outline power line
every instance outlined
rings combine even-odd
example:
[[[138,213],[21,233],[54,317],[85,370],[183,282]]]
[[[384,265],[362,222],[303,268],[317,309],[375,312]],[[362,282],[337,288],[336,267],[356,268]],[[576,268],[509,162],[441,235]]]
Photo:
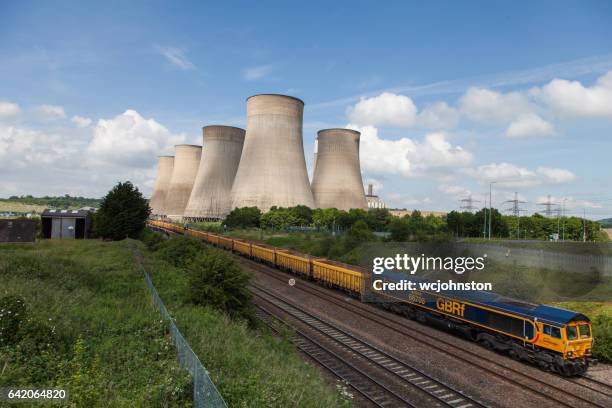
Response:
[[[552,218],[553,210],[553,206],[555,206],[560,205],[551,201],[551,195],[548,195],[547,199],[548,200],[542,203],[538,203],[538,205],[541,205],[545,207],[545,216],[550,218],[551,216]]]
[[[460,200],[460,202],[464,203],[466,203],[462,205],[461,204],[460,209],[471,212],[475,211],[478,208],[473,204],[481,201],[477,200],[474,200],[470,194],[468,197]]]

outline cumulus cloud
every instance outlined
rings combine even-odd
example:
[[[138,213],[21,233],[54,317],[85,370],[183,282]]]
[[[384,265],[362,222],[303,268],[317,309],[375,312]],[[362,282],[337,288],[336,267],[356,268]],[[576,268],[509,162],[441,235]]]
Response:
[[[21,114],[21,109],[18,104],[7,101],[0,101],[0,119],[13,119],[17,117]]]
[[[65,118],[66,116],[63,106],[45,104],[40,106],[36,110],[37,113],[41,118],[50,120],[59,119]]]
[[[452,146],[446,139],[446,135],[442,133],[433,133],[427,134],[422,142],[417,141],[407,138],[403,138],[396,140],[387,140],[379,137],[377,128],[372,126],[360,126],[353,124],[349,124],[345,127],[361,131],[360,148],[360,161],[364,171],[376,174],[397,174],[407,178],[419,175],[432,176],[438,176],[452,171],[456,168],[469,165],[473,158],[471,153],[458,146]]]
[[[153,119],[145,119],[137,112],[133,110],[128,110],[112,119],[102,119],[98,121],[93,131],[93,139],[86,150],[92,159],[107,163],[136,167],[145,167],[154,165],[157,155],[170,151],[175,144],[182,143],[185,139],[184,135],[174,135],[165,127]]]
[[[612,71],[610,71],[599,78],[595,84],[590,87],[586,87],[578,81],[571,81],[563,79],[555,79],[546,85],[540,88],[535,88],[530,91],[530,95],[540,101],[546,104],[555,111],[560,114],[566,114],[575,116],[596,117],[594,116],[612,117]]]
[[[171,64],[176,67],[182,70],[190,70],[195,69],[195,65],[188,59],[184,50],[180,48],[174,47],[157,47],[157,51]]]
[[[501,187],[515,188],[524,187],[533,187],[546,184],[557,184],[566,183],[574,180],[575,176],[571,171],[564,169],[544,167],[539,167],[534,170],[504,162],[500,163],[493,163],[466,170],[467,174],[484,183],[494,182]]]
[[[459,114],[456,109],[451,107],[445,102],[437,102],[428,106],[419,113],[417,119],[420,126],[435,129],[449,129],[455,127],[459,119]]]
[[[472,87],[459,100],[459,108],[462,114],[474,121],[491,123],[500,122],[506,122],[515,118],[521,114],[530,112],[533,108],[528,99],[524,94],[518,92],[502,93],[488,89]]]
[[[85,128],[91,125],[92,121],[90,118],[84,117],[78,115],[74,115],[71,120],[77,127],[81,128]]]
[[[534,113],[527,113],[521,115],[509,125],[506,131],[506,136],[513,138],[519,138],[535,136],[544,136],[552,134],[554,132],[552,124],[544,120],[538,115]]]
[[[271,74],[274,69],[274,66],[270,64],[266,65],[251,67],[247,68],[243,70],[243,79],[248,81],[261,79]]]
[[[385,92],[377,96],[369,98],[363,98],[354,106],[348,108],[347,115],[350,122],[359,125],[368,125],[375,126],[386,125],[404,127],[412,126],[415,123],[417,115],[417,108],[413,101],[407,96]]]

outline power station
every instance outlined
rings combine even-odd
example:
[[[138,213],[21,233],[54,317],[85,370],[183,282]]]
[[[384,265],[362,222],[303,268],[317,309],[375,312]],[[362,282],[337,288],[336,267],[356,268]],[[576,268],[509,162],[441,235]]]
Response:
[[[317,153],[312,187],[316,208],[335,208],[343,210],[348,210],[354,208],[367,209],[368,205],[364,191],[360,168],[359,151],[360,132],[349,129],[326,129],[318,132],[317,141]]]
[[[198,171],[189,200],[184,212],[184,217],[191,219],[223,219],[231,210],[230,196],[236,173],[239,165],[245,137],[245,130],[240,128],[225,126],[208,126],[203,128],[203,150]]]
[[[263,211],[268,211],[272,206],[287,207],[303,205],[313,208],[314,202],[308,178],[303,147],[302,128],[304,103],[299,99],[290,96],[271,94],[262,94],[249,97],[247,101],[247,122],[244,146],[231,194],[231,207],[257,207]]]
[[[153,191],[149,203],[149,205],[152,211],[151,214],[157,216],[166,214],[164,204],[168,189],[170,185],[174,162],[174,156],[160,156],[158,160],[157,173]]]
[[[311,185],[307,173],[302,133],[304,102],[296,97],[276,94],[258,94],[246,99],[246,130],[237,127],[218,125],[205,126],[202,130],[203,146],[185,144],[175,145],[175,156],[159,156],[158,171],[150,203],[153,216],[192,220],[217,220],[225,218],[234,208],[256,207],[265,212],[272,207],[290,207],[302,205],[312,208],[368,209],[369,205],[364,190],[360,167],[359,147],[360,135],[358,131],[341,128],[320,130],[315,141],[314,172]]]
[[[175,146],[175,155],[173,169],[171,178],[164,204],[165,215],[170,218],[182,218],[191,193],[200,163],[202,148],[201,146],[184,144]]]

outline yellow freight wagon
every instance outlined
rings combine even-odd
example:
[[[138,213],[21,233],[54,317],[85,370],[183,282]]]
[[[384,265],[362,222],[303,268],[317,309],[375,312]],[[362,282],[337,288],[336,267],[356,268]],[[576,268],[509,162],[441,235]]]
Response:
[[[336,287],[342,289],[358,296],[361,296],[364,281],[363,277],[364,275],[362,271],[359,271],[357,267],[347,265],[337,262],[320,259],[312,260],[312,275],[314,279],[323,283],[329,286]]]
[[[234,251],[240,253],[249,257],[251,257],[252,253],[251,252],[251,243],[235,239],[234,240]]]
[[[252,244],[252,256],[256,259],[260,261],[275,265],[276,258],[275,253],[276,252],[275,247],[270,246],[263,244]]]
[[[286,250],[281,251],[277,250],[276,255],[276,266],[282,269],[288,270],[298,274],[301,274],[307,276],[311,276],[311,262],[312,258],[306,255]]]
[[[221,247],[227,249],[231,251],[233,248],[233,239],[221,236],[218,236],[218,243],[219,247]]]

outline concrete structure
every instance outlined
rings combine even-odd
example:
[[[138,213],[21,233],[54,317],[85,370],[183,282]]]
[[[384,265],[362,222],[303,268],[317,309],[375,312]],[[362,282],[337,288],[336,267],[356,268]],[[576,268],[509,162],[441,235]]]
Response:
[[[348,210],[352,208],[367,209],[367,203],[364,191],[360,168],[359,153],[359,146],[360,132],[349,129],[326,129],[318,132],[316,162],[312,184],[312,189],[316,207],[321,208],[335,208],[343,210]]]
[[[175,145],[175,153],[174,164],[170,183],[166,197],[164,201],[164,210],[167,217],[174,219],[181,219],[190,196],[200,163],[202,147],[195,145],[183,145]]]
[[[162,216],[166,214],[164,206],[164,203],[171,180],[174,162],[174,156],[160,156],[158,160],[157,175],[153,191],[149,201],[149,205],[152,211],[152,215]]]
[[[366,196],[367,204],[369,209],[382,209],[386,208],[386,206],[383,200],[378,196],[374,194],[373,185],[374,184],[368,184],[368,190]]]
[[[282,95],[265,94],[252,96],[247,99],[247,126],[243,151],[231,194],[231,208],[256,206],[263,211],[267,211],[273,206],[289,207],[299,205],[304,205],[313,208],[314,202],[308,178],[303,148],[302,129],[304,103],[299,99]]]
[[[92,216],[91,212],[84,210],[73,210],[45,209],[41,215],[41,234],[42,238],[53,239],[83,239],[88,237],[90,233]]]
[[[198,172],[189,200],[184,213],[184,217],[194,219],[222,219],[230,212],[230,199],[231,191],[240,160],[245,136],[245,130],[239,128],[227,126],[208,126],[203,128],[203,150]]]

